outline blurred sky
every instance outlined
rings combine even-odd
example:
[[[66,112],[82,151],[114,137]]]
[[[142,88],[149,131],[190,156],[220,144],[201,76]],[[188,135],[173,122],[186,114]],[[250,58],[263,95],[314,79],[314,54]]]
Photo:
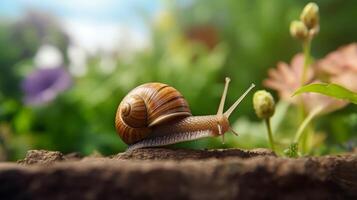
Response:
[[[141,48],[148,45],[149,30],[145,21],[156,16],[162,8],[162,2],[158,0],[152,0],[148,1],[144,0],[0,0],[0,14],[1,20],[16,19],[21,17],[25,14],[27,10],[36,10],[52,14],[57,17],[64,29],[70,36],[74,44],[80,46],[93,53],[99,49],[103,51],[111,51],[115,50],[122,40],[127,40],[129,36],[131,40],[136,40],[134,48]]]

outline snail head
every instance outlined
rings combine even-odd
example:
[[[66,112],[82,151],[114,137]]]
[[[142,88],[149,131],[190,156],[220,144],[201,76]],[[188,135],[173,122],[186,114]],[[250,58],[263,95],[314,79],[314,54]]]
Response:
[[[226,76],[225,81],[225,85],[224,89],[219,106],[217,114],[217,116],[222,116],[218,118],[218,123],[217,127],[220,133],[221,136],[222,134],[222,141],[224,144],[224,130],[228,130],[232,132],[233,134],[238,135],[234,130],[230,127],[228,119],[232,113],[237,107],[239,104],[246,96],[255,86],[253,83],[235,102],[227,111],[223,113],[224,106],[228,88],[230,82],[230,78]],[[224,126],[228,121],[228,128],[224,129],[223,130]]]

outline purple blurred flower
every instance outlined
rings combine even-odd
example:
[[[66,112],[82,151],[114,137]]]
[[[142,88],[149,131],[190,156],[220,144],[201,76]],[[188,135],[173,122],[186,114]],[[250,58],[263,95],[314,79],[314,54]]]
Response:
[[[62,67],[56,67],[58,68],[37,69],[26,77],[22,84],[22,88],[25,94],[25,98],[24,100],[26,104],[34,105],[38,105],[46,103],[51,101],[55,99],[59,93],[69,88],[72,82],[70,74]]]

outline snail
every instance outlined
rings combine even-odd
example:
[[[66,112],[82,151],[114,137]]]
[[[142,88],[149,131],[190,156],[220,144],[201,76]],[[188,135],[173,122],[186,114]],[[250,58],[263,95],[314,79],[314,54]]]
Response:
[[[230,80],[227,76],[225,80],[225,84],[218,110],[217,115],[197,116],[192,116],[188,103],[184,98],[179,91],[169,85],[161,83],[146,83],[135,88],[124,97],[118,107],[115,118],[115,123],[116,131],[124,142],[129,145],[127,151],[147,147],[163,146],[180,142],[195,140],[200,138],[216,136],[221,136],[224,143],[224,135],[228,130],[237,135],[230,126],[228,119],[231,114],[242,100],[255,85],[253,83],[244,93],[227,111],[223,113],[224,105]]]

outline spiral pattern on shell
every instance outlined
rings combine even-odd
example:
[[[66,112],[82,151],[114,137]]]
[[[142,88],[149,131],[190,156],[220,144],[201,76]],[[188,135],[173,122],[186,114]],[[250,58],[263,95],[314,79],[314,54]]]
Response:
[[[158,83],[147,83],[137,87],[127,94],[119,105],[116,113],[115,124],[117,132],[123,141],[127,144],[132,144],[137,142],[146,138],[152,137],[152,127],[154,127],[168,122],[178,117],[191,116],[191,112],[188,103],[181,94],[174,88],[166,84]]]

